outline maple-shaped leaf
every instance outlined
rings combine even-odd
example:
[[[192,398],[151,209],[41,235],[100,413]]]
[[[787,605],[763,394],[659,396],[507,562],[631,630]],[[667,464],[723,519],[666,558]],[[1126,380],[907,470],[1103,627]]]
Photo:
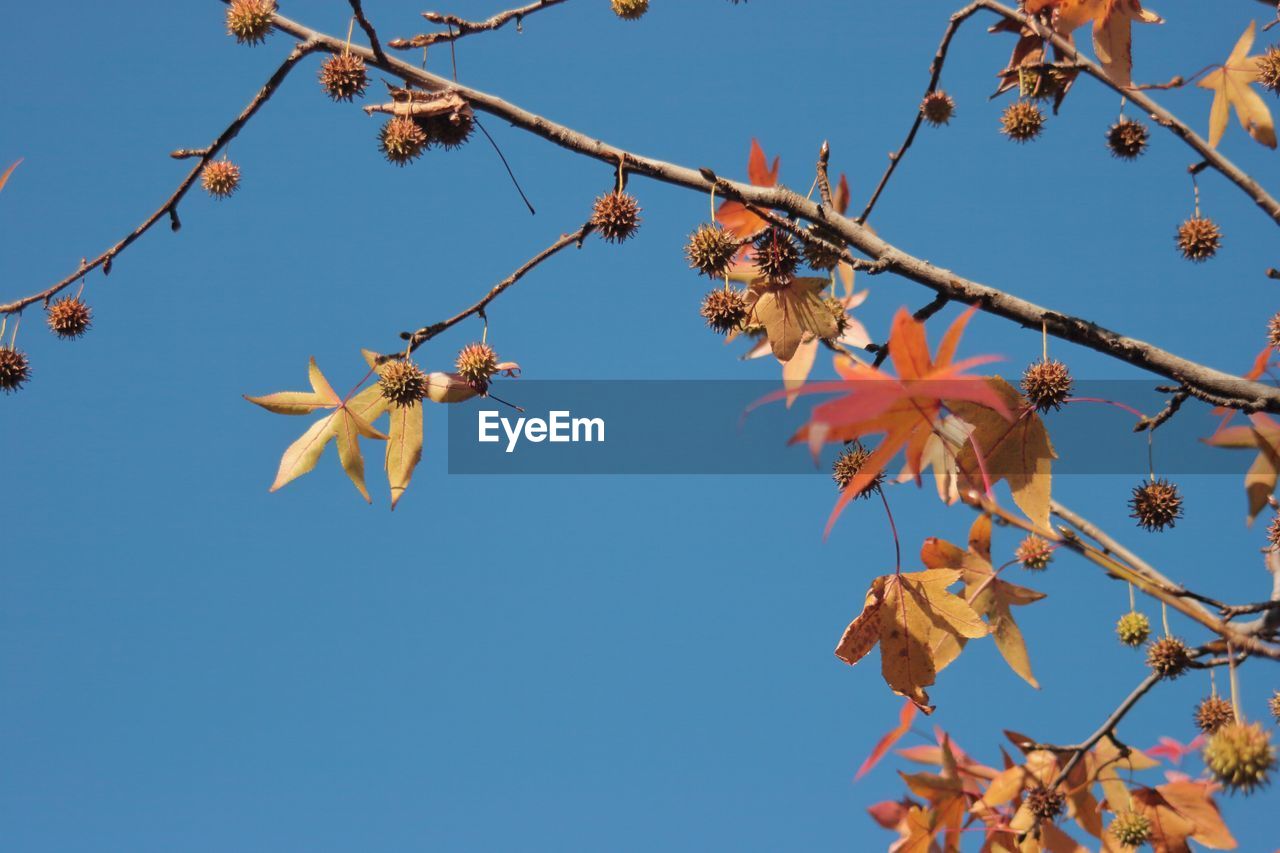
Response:
[[[1205,740],[1204,735],[1199,735],[1191,741],[1185,744],[1173,738],[1166,736],[1158,737],[1158,745],[1150,748],[1145,751],[1148,756],[1158,756],[1166,759],[1176,765],[1180,763],[1186,756],[1195,754],[1203,747]]]
[[[1131,792],[1135,810],[1146,815],[1152,827],[1152,848],[1163,853],[1191,853],[1186,840],[1192,839],[1211,849],[1235,849],[1236,841],[1225,825],[1211,796],[1209,782],[1172,782],[1155,788],[1139,787]]]
[[[1251,21],[1223,65],[1198,81],[1197,86],[1214,91],[1209,123],[1209,145],[1216,147],[1228,125],[1229,109],[1233,107],[1242,126],[1257,142],[1276,149],[1277,139],[1272,116],[1264,100],[1251,86],[1258,78],[1258,57],[1249,57],[1248,53],[1255,39],[1256,23]]]
[[[958,763],[950,747],[948,738],[944,736],[941,746],[940,773],[899,773],[912,792],[928,801],[927,821],[928,835],[931,839],[943,833],[943,850],[958,850],[960,834],[967,811],[968,790],[959,773]]]
[[[933,711],[924,688],[933,685],[936,675],[933,642],[939,632],[972,638],[987,635],[988,628],[965,601],[947,591],[947,587],[960,580],[961,572],[954,570],[928,570],[920,572],[885,575],[873,580],[861,613],[846,629],[835,651],[837,657],[851,665],[855,664],[879,642],[881,647],[882,675],[893,691],[906,697],[927,714]]]
[[[1261,413],[1249,415],[1250,424],[1222,428],[1203,441],[1215,447],[1256,450],[1257,454],[1246,473],[1244,481],[1247,503],[1246,523],[1251,525],[1268,502],[1271,495],[1275,492],[1280,475],[1280,423],[1269,416]]]
[[[944,335],[935,357],[931,355],[923,323],[902,308],[895,316],[889,338],[889,357],[898,375],[864,364],[836,364],[841,381],[808,383],[799,391],[806,394],[840,393],[844,395],[815,407],[809,421],[791,440],[807,443],[815,455],[825,443],[850,442],[871,434],[883,434],[883,439],[842,493],[827,523],[828,533],[844,507],[871,484],[900,451],[905,455],[905,469],[918,478],[929,439],[943,428],[944,410],[966,402],[988,407],[1006,419],[1014,417],[1005,403],[986,380],[964,373],[968,368],[993,361],[995,357],[980,357],[959,361],[954,359],[964,329],[975,308],[970,308],[957,318]],[[766,397],[755,405],[782,398],[793,391],[781,391]]]
[[[1044,598],[1045,594],[1001,579],[994,570],[991,561],[991,518],[984,513],[979,515],[971,527],[969,547],[966,552],[951,543],[935,538],[927,539],[922,547],[920,558],[929,569],[958,569],[965,584],[964,597],[976,613],[986,619],[998,649],[1010,668],[1032,686],[1038,688],[1039,684],[1033,676],[1023,636],[1013,617],[1011,608],[1033,603]],[[959,654],[964,639],[956,637],[938,651],[938,657],[948,663]]]
[[[1047,9],[1052,10],[1054,30],[1070,39],[1075,29],[1092,22],[1093,45],[1097,59],[1113,82],[1122,87],[1132,85],[1131,23],[1164,23],[1160,16],[1142,7],[1140,0],[1027,0],[1023,9],[1029,14],[1036,14]]]
[[[374,385],[347,399],[339,397],[317,366],[315,359],[311,357],[309,365],[310,392],[281,392],[259,397],[245,396],[247,400],[277,414],[302,415],[332,409],[332,413],[314,423],[285,451],[270,491],[274,492],[294,479],[313,470],[328,443],[335,440],[342,467],[366,501],[371,502],[364,478],[364,464],[358,441],[359,436],[385,441],[389,437],[373,427],[372,422],[386,410],[387,403],[378,386]]]
[[[1029,519],[1043,529],[1049,528],[1052,476],[1052,460],[1057,457],[1044,424],[1033,406],[1002,377],[991,377],[986,380],[1006,409],[1018,413],[1012,420],[986,406],[960,401],[951,406],[954,414],[973,428],[964,446],[958,449],[956,458],[961,490],[985,492],[987,487],[1001,480],[1008,482],[1015,503]]]
[[[735,200],[730,200],[722,203],[716,213],[716,219],[725,229],[740,239],[746,239],[753,236],[768,224],[765,220],[746,208],[742,203]],[[752,138],[748,165],[748,177],[751,184],[760,187],[773,187],[777,185],[780,166],[780,158],[775,156],[771,168],[758,140]]]
[[[836,320],[824,301],[822,293],[828,283],[827,279],[814,277],[796,277],[783,284],[777,284],[761,278],[753,282],[748,291],[749,323],[757,323],[763,326],[774,356],[782,362],[790,361],[807,335],[817,338],[834,338],[838,332]]]

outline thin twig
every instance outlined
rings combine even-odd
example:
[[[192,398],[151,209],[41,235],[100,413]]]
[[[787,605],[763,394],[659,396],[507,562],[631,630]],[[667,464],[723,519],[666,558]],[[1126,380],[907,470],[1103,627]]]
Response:
[[[400,338],[409,342],[408,352],[415,352],[422,344],[469,317],[483,313],[486,307],[496,298],[516,283],[537,266],[571,245],[580,245],[593,228],[588,224],[571,233],[562,236],[553,243],[528,260],[505,279],[492,287],[485,296],[471,306],[446,320],[423,327],[414,332],[402,332]],[[401,357],[403,353],[381,356],[381,362]]]
[[[538,0],[525,6],[504,11],[482,21],[471,21],[452,15],[423,11],[422,16],[432,23],[450,27],[447,31],[423,34],[407,39],[394,39],[388,42],[389,47],[399,50],[422,48],[441,42],[453,42],[470,34],[498,30],[514,19],[520,27],[525,16],[546,8],[565,2],[565,0]]]
[[[889,155],[889,164],[862,212],[856,220],[859,225],[865,224],[867,220],[906,152],[911,146],[924,119],[924,113],[918,103],[914,120],[904,141],[897,151]],[[961,25],[981,7],[981,3],[973,2],[954,13],[951,17],[938,49],[930,65],[930,80],[925,92],[924,99],[936,91],[951,41]]]
[[[374,56],[379,62],[385,62],[387,58],[382,48],[375,30],[363,11],[362,0],[348,0],[357,21],[370,41],[370,46]]]
[[[1137,87],[1120,85],[1112,80],[1102,67],[1083,56],[1069,39],[1058,33],[1034,16],[1026,14],[993,0],[974,0],[974,4],[983,7],[1004,18],[1030,28],[1039,36],[1049,41],[1068,59],[1089,75],[1128,99],[1137,107],[1148,113],[1158,123],[1170,130],[1196,152],[1208,166],[1215,169],[1249,196],[1274,221],[1280,224],[1280,202],[1265,191],[1255,180],[1215,149],[1187,125],[1152,99]]]
[[[162,219],[169,218],[173,224],[177,224],[176,213],[178,205],[199,177],[202,170],[240,131],[245,125],[272,96],[290,72],[302,58],[318,48],[319,40],[305,36],[303,41],[296,46],[245,108],[208,147],[197,151],[183,150],[174,152],[174,156],[199,157],[199,161],[162,205],[130,233],[94,259],[83,263],[71,274],[41,292],[4,304],[0,304],[0,314],[15,313],[36,302],[47,301],[54,295],[83,278],[87,273],[99,267],[108,274],[114,258],[126,249]]]

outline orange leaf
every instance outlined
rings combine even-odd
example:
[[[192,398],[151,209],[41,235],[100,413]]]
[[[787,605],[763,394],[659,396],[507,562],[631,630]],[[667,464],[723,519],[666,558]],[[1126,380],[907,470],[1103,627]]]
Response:
[[[911,701],[903,702],[899,715],[899,722],[897,726],[885,734],[859,768],[855,775],[855,780],[860,779],[875,766],[898,740],[908,732],[917,712],[917,708]]]

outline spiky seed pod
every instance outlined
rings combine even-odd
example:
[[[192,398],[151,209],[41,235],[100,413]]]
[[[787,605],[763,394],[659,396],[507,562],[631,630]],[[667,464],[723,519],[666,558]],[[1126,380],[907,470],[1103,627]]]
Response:
[[[240,180],[240,167],[227,160],[219,160],[207,164],[201,171],[201,185],[214,199],[224,199],[229,197],[238,189]]]
[[[1024,66],[1018,69],[1019,87],[1019,97],[1035,100],[1047,100],[1054,97],[1059,91],[1061,84],[1061,76],[1057,69],[1049,69],[1029,68]]]
[[[322,86],[332,100],[351,102],[354,98],[363,96],[368,84],[367,68],[362,57],[345,52],[340,54],[334,54],[323,62],[319,74],[319,79]]]
[[[842,452],[833,465],[832,476],[840,491],[844,491],[851,484],[858,473],[862,470],[872,453],[860,443],[855,442]],[[885,479],[884,471],[880,470],[872,479],[868,486],[859,493],[858,498],[867,498],[881,489]]]
[[[1259,723],[1249,724],[1234,722],[1224,726],[1211,735],[1204,749],[1203,758],[1212,775],[1230,791],[1250,794],[1254,789],[1268,785],[1270,772],[1276,768],[1276,756],[1270,735]]]
[[[810,227],[807,233],[813,235],[814,239],[806,239],[801,241],[805,261],[811,269],[827,272],[834,270],[841,260],[841,251],[842,241],[834,235],[818,231],[815,227]]]
[[[1132,610],[1118,619],[1116,626],[1117,636],[1124,645],[1136,648],[1146,642],[1151,632],[1150,622],[1146,615]]]
[[[1046,569],[1052,560],[1054,546],[1046,540],[1033,534],[1024,538],[1015,551],[1015,557],[1026,570],[1041,571]]]
[[[849,317],[844,303],[839,299],[833,296],[826,296],[823,300],[823,305],[831,314],[835,323],[835,333],[827,341],[836,341],[846,332],[849,322]]]
[[[1280,548],[1280,514],[1274,516],[1268,526],[1267,535],[1272,550]]]
[[[625,191],[615,191],[599,197],[595,202],[590,222],[606,241],[620,243],[631,237],[638,228],[641,220],[639,214],[641,209],[636,199]]]
[[[938,90],[929,93],[921,102],[920,111],[923,118],[930,125],[936,127],[948,124],[955,113],[955,103],[952,97],[942,90]]]
[[[1280,311],[1270,318],[1268,322],[1268,332],[1267,337],[1269,345],[1274,348],[1280,349]]]
[[[277,8],[276,0],[232,0],[226,14],[226,23],[228,34],[234,36],[238,43],[255,45],[264,41],[271,32],[273,16]]]
[[[1278,723],[1280,723],[1280,690],[1276,690],[1273,694],[1269,701],[1269,710]]]
[[[1001,117],[1001,131],[1010,139],[1019,143],[1025,143],[1035,139],[1041,133],[1045,120],[1044,114],[1035,103],[1028,101],[1017,101],[1010,104],[1004,111]]]
[[[80,297],[68,295],[53,302],[48,309],[47,322],[50,329],[58,336],[65,339],[79,338],[91,327],[92,313],[90,308]]]
[[[1161,678],[1170,680],[1175,679],[1184,674],[1191,661],[1190,650],[1184,642],[1177,637],[1165,636],[1152,642],[1147,649],[1147,665]]]
[[[1230,702],[1218,696],[1214,695],[1205,698],[1197,705],[1194,716],[1197,727],[1206,734],[1211,734],[1226,725],[1236,721],[1233,707]]]
[[[716,278],[723,276],[727,271],[740,247],[738,240],[731,234],[717,224],[701,224],[690,236],[685,248],[685,253],[691,268],[698,270],[701,274]]]
[[[1122,117],[1109,128],[1106,136],[1107,144],[1113,156],[1121,159],[1130,160],[1135,159],[1145,152],[1149,137],[1149,130],[1144,123],[1124,117]]]
[[[635,20],[641,18],[648,10],[649,4],[649,0],[611,0],[612,9],[617,16],[625,20]]]
[[[1026,369],[1021,380],[1021,386],[1024,393],[1033,405],[1041,412],[1060,409],[1070,395],[1074,383],[1066,365],[1059,361],[1050,359],[1032,363]]]
[[[456,359],[456,370],[459,375],[481,394],[486,392],[492,376],[497,370],[498,361],[496,351],[486,343],[473,343],[463,348]]]
[[[379,384],[382,396],[398,407],[409,407],[414,405],[424,397],[427,391],[428,379],[425,373],[412,361],[407,359],[388,362],[380,371]]]
[[[718,288],[707,293],[703,300],[700,312],[709,327],[721,335],[739,328],[748,315],[748,310],[745,298],[739,290]]]
[[[1149,531],[1161,531],[1167,527],[1175,527],[1176,520],[1182,517],[1182,500],[1177,486],[1162,478],[1157,480],[1144,483],[1133,489],[1133,494],[1129,502],[1132,511],[1130,516],[1137,520],[1139,525]]]
[[[1061,815],[1065,806],[1065,797],[1061,792],[1038,785],[1027,792],[1025,801],[1029,810],[1037,819],[1051,821]]]
[[[453,113],[429,116],[418,121],[431,144],[438,144],[446,150],[452,150],[460,147],[468,142],[475,129],[474,113],[468,105]]]
[[[1280,47],[1274,45],[1269,47],[1263,54],[1256,59],[1256,81],[1267,90],[1280,95]]]
[[[30,380],[30,365],[29,360],[25,353],[5,345],[0,345],[0,390],[7,394],[18,390]]]
[[[754,264],[759,273],[773,283],[784,283],[790,280],[799,263],[799,253],[790,235],[778,228],[770,228],[759,235],[754,242]]]
[[[397,116],[388,120],[379,131],[379,147],[388,161],[402,167],[412,162],[423,154],[429,143],[428,137],[417,122],[406,116]]]
[[[1109,830],[1119,843],[1130,848],[1137,848],[1149,842],[1152,836],[1152,827],[1149,818],[1144,814],[1134,811],[1127,811],[1117,815],[1110,825]]]
[[[1198,216],[1187,219],[1179,226],[1176,237],[1176,243],[1184,258],[1194,262],[1203,262],[1213,257],[1221,247],[1222,237],[1221,229],[1210,219]]]

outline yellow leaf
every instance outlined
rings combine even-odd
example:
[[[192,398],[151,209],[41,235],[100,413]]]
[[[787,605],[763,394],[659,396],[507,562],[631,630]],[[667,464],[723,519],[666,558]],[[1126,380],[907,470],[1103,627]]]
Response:
[[[276,478],[269,490],[274,492],[292,480],[313,470],[323,452],[325,446],[334,435],[333,427],[334,415],[329,415],[313,424],[303,435],[287,448],[281,460]]]
[[[301,415],[310,414],[319,409],[335,407],[332,401],[313,392],[279,392],[273,394],[255,397],[245,395],[245,399],[274,413],[286,415]]]
[[[346,410],[341,410],[335,414],[335,435],[338,447],[339,458],[343,468],[357,489],[367,502],[372,502],[365,484],[363,458],[359,448],[358,435],[363,431],[357,422],[358,418]]]
[[[334,405],[341,404],[341,399],[336,393],[318,368],[314,356],[309,361],[309,380],[315,394],[330,401]]]
[[[391,506],[393,510],[408,487],[414,471],[422,456],[424,428],[424,405],[414,405],[392,409],[390,421],[390,438],[387,444],[385,462],[391,493]]]
[[[876,577],[866,596],[862,612],[847,627],[836,648],[835,653],[838,658],[850,665],[855,664],[871,651],[879,640],[881,619],[880,612],[884,602],[884,577]]]
[[[962,488],[982,493],[984,489],[984,469],[992,485],[1001,480],[1008,481],[1015,503],[1031,521],[1043,528],[1048,528],[1052,475],[1052,460],[1057,458],[1046,430],[1039,416],[1010,384],[1001,377],[988,377],[987,382],[1011,411],[1020,415],[1011,421],[989,408],[966,401],[949,401],[948,405],[955,414],[974,428],[969,441],[956,457]],[[974,445],[981,451],[982,459],[978,459]]]
[[[1200,80],[1196,85],[1215,92],[1210,114],[1209,144],[1216,147],[1225,131],[1228,119],[1228,105],[1234,108],[1241,125],[1258,142],[1271,148],[1276,148],[1277,140],[1272,117],[1266,103],[1250,84],[1257,81],[1257,57],[1247,57],[1254,41],[1257,23],[1251,21],[1223,65]]]

